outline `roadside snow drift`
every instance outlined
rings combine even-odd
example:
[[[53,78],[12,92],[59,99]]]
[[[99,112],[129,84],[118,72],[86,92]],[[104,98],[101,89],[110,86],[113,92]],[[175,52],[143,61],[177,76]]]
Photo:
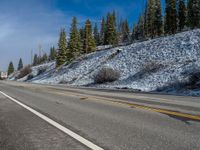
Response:
[[[200,72],[200,30],[195,30],[177,34],[173,36],[163,37],[139,43],[132,44],[132,45],[114,48],[103,50],[90,54],[81,57],[76,60],[70,64],[65,66],[65,65],[58,69],[52,68],[43,74],[37,77],[32,79],[31,81],[37,83],[48,83],[46,84],[63,83],[73,85],[96,86],[100,87],[113,88],[130,88],[139,90],[144,91],[152,91],[173,85],[174,84],[187,82],[190,75],[195,72]],[[120,74],[120,79],[114,82],[98,85],[94,85],[94,77],[102,67],[108,67],[118,71]]]

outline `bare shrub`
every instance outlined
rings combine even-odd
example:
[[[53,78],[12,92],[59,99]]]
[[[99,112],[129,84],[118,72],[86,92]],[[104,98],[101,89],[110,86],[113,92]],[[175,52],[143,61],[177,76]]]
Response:
[[[198,72],[191,74],[190,78],[189,79],[189,80],[191,84],[195,84],[200,81],[200,72]]]
[[[27,75],[31,73],[32,71],[31,66],[29,65],[20,70],[20,72],[17,78],[19,79],[22,78]]]
[[[143,70],[144,72],[149,73],[153,73],[158,71],[159,69],[164,68],[164,65],[156,62],[157,61],[149,61],[151,62],[148,62],[144,65]]]
[[[189,78],[189,80],[187,84],[187,86],[189,89],[193,89],[198,88],[200,87],[200,72],[194,72],[196,73],[192,73]]]
[[[74,77],[74,78],[71,79],[73,80],[67,81],[64,79],[63,79],[58,83],[63,84],[71,84],[78,78]]]
[[[108,82],[112,82],[118,80],[120,76],[120,73],[117,71],[111,68],[102,68],[94,77],[94,82],[100,84]]]
[[[165,91],[169,90],[170,91],[175,89],[178,90],[187,89],[191,90],[198,89],[200,88],[200,72],[195,72],[191,73],[187,78],[184,78],[188,80],[178,81],[171,83],[164,87],[161,87],[157,88],[157,91],[162,91],[166,90]]]

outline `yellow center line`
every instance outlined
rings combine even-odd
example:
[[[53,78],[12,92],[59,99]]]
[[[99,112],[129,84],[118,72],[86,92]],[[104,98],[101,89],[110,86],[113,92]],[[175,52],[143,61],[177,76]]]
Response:
[[[95,96],[89,95],[73,92],[69,91],[71,92],[65,91],[66,92],[55,91],[51,90],[51,91],[48,90],[49,93],[53,93],[61,95],[68,96],[78,97],[82,100],[100,100],[102,101],[103,100],[107,102],[109,102],[121,104],[131,107],[135,107],[136,108],[150,111],[155,112],[161,113],[174,116],[185,118],[191,120],[193,120],[200,121],[200,117],[199,115],[195,115],[179,112],[169,110],[147,106],[142,105],[128,102],[120,99],[108,98],[99,96]]]

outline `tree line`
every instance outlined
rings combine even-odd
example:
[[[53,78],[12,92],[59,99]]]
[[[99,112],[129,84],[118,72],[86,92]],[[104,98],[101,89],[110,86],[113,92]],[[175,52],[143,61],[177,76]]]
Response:
[[[165,5],[165,10],[164,8],[165,13],[163,15],[162,9],[163,11],[162,6],[160,0],[147,0],[147,2],[145,8],[143,12],[140,16],[138,22],[134,26],[132,34],[132,40],[138,40],[149,39],[162,36],[163,35],[170,35],[179,32],[191,29],[199,28],[200,26],[200,1],[198,0],[188,0],[187,4],[185,0],[166,0]]]
[[[67,41],[67,34],[64,28],[60,30],[59,38],[58,43],[58,48],[51,47],[49,56],[46,53],[41,56],[35,54],[32,65],[34,66],[45,62],[55,60],[57,67],[65,63],[69,63],[81,55],[90,53],[96,51],[96,47],[102,45],[108,45],[117,46],[120,44],[128,44],[135,41],[142,40],[146,40],[166,35],[171,35],[183,31],[198,28],[200,28],[200,0],[188,0],[187,2],[184,0],[165,0],[165,7],[163,10],[160,0],[147,0],[146,5],[144,9],[131,30],[127,19],[123,19],[119,20],[116,15],[115,11],[107,13],[106,17],[103,17],[100,24],[93,24],[88,18],[85,22],[83,27],[78,28],[78,22],[76,17],[72,17],[72,21],[69,35],[69,39]],[[9,74],[14,71],[14,67],[11,61],[8,70]],[[21,66],[20,68],[18,64],[18,70],[20,70]]]

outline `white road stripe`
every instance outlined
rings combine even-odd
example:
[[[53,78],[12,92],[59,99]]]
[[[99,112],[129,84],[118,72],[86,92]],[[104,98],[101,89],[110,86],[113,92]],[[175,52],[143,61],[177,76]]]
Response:
[[[102,150],[104,149],[100,147],[91,142],[77,134],[63,126],[56,122],[44,115],[40,113],[26,105],[20,102],[4,93],[5,92],[0,91],[0,93],[8,98],[14,102],[18,104],[29,111],[36,115],[50,124],[67,134],[81,143],[93,150]]]

